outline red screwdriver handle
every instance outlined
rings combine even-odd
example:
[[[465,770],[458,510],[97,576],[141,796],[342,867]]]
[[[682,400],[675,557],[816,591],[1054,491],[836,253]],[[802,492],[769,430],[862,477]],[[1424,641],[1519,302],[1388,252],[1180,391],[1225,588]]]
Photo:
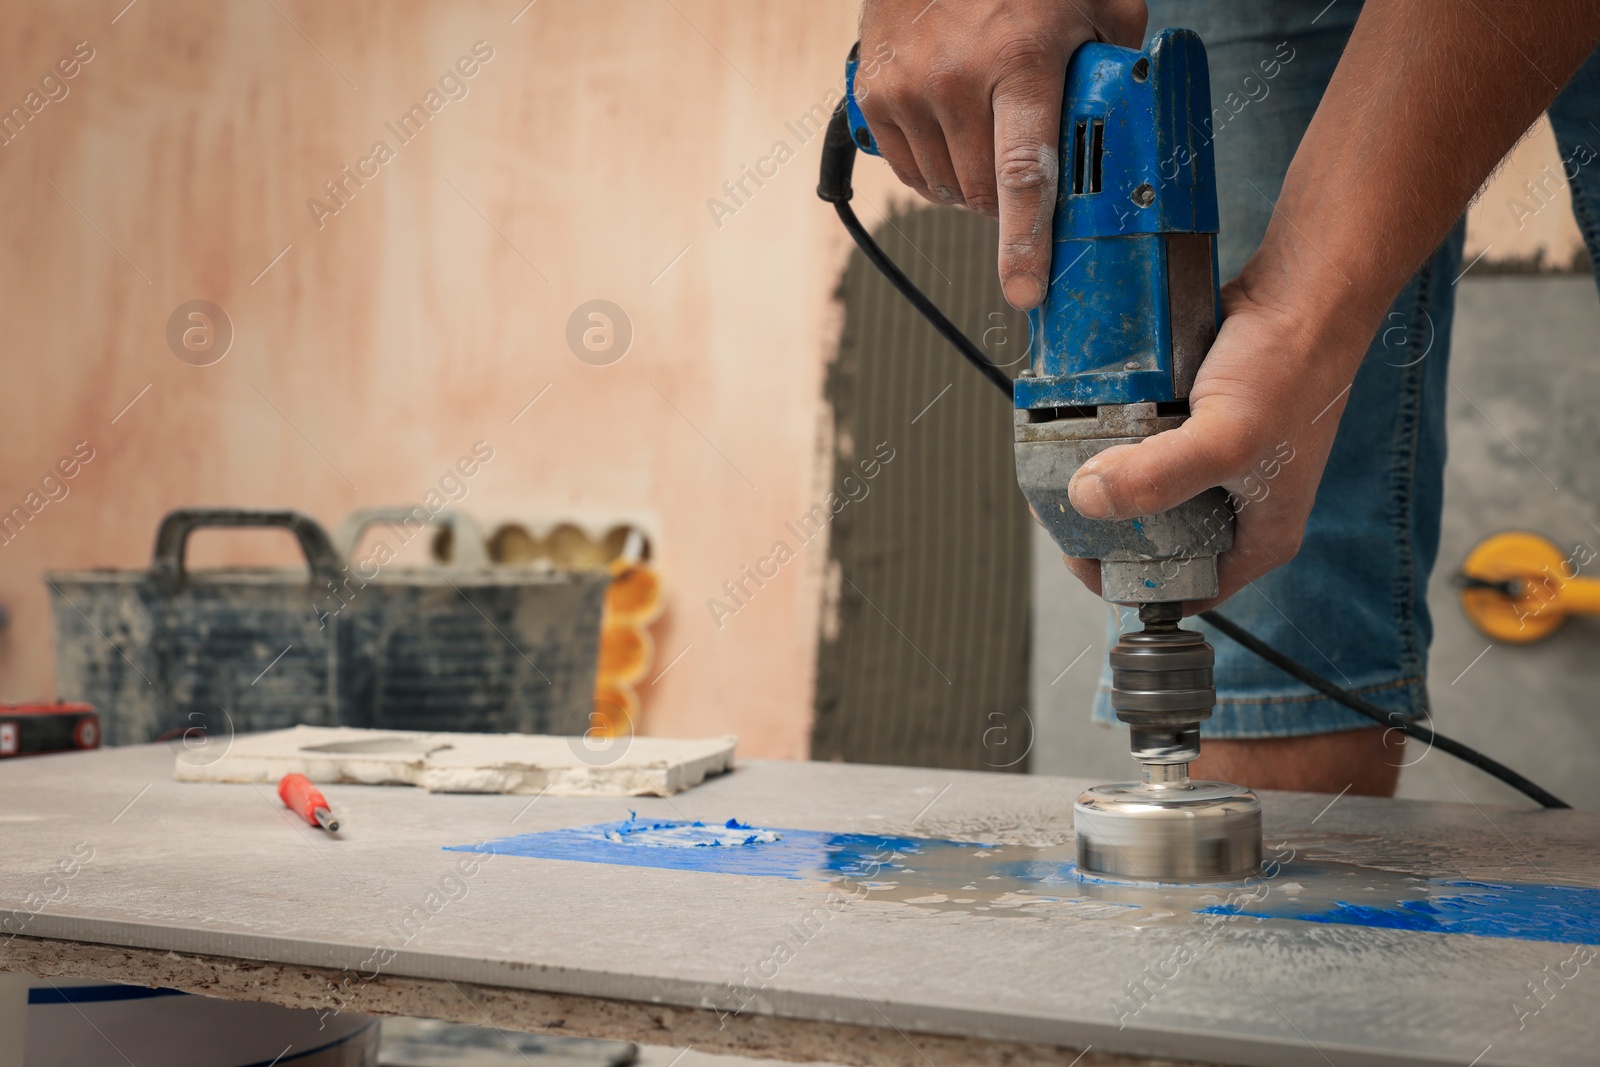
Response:
[[[337,830],[338,824],[332,817],[330,806],[325,798],[315,786],[303,773],[289,773],[281,779],[278,788],[278,794],[286,806],[298,814],[310,824],[331,831]]]

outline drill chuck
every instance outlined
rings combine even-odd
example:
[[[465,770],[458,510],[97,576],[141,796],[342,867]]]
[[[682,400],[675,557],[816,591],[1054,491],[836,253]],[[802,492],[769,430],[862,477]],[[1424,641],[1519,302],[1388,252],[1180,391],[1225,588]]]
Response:
[[[1111,701],[1118,718],[1131,727],[1133,755],[1144,764],[1185,764],[1199,757],[1199,723],[1210,717],[1215,701],[1213,649],[1200,633],[1180,628],[1181,603],[1158,603],[1141,606],[1140,616],[1146,627],[1141,631],[1124,634],[1109,655],[1112,677]]]

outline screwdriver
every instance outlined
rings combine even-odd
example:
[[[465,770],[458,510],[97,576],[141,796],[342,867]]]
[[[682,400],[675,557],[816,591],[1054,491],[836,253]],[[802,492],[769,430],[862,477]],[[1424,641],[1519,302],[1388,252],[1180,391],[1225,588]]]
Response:
[[[339,823],[334,817],[326,799],[307,777],[300,773],[288,773],[279,781],[278,794],[286,806],[297,813],[309,823],[330,832],[339,830]]]

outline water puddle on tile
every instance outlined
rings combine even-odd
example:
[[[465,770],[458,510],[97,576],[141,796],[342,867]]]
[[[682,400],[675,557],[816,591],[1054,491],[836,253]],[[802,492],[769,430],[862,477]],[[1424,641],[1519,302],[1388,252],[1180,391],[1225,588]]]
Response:
[[[1583,944],[1600,944],[1600,890],[1585,887],[1425,877],[1347,862],[1352,849],[1269,844],[1262,875],[1241,883],[1139,885],[1080,875],[1071,843],[1043,847],[752,826],[738,821],[630,820],[526,835],[451,848],[548,859],[799,880],[855,901],[894,902],[931,913],[960,912],[993,916],[1049,916],[1114,922],[1139,927],[1191,923],[1197,914],[1231,919],[1282,920]]]
[[[856,841],[842,844],[816,874],[855,898],[897,902],[921,908],[1000,915],[1037,913],[1054,905],[1075,918],[1108,920],[1137,927],[1191,923],[1195,915],[1234,916],[1586,944],[1600,943],[1600,890],[1585,887],[1428,877],[1354,864],[1283,845],[1270,849],[1261,875],[1242,882],[1203,884],[1143,884],[1104,879],[1078,871],[1070,844],[1043,848],[1013,845],[987,846],[921,839],[883,838],[864,850]]]

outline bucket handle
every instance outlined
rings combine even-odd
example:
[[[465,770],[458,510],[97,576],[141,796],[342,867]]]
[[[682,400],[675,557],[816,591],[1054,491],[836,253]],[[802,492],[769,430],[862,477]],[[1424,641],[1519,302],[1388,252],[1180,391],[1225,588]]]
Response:
[[[228,527],[281,528],[289,530],[297,538],[314,578],[335,579],[343,564],[323,528],[311,517],[296,511],[264,511],[222,508],[176,509],[165,516],[158,529],[150,573],[156,581],[169,587],[181,586],[184,578],[184,559],[187,540],[194,530],[207,527]]]
[[[449,565],[458,568],[481,568],[489,566],[490,561],[484,547],[484,538],[476,522],[467,512],[451,509],[430,513],[423,507],[398,505],[361,508],[348,515],[336,529],[333,537],[337,550],[347,559],[353,558],[362,535],[369,526],[383,522],[406,529],[415,524],[420,527],[439,525],[452,531],[453,555]]]

